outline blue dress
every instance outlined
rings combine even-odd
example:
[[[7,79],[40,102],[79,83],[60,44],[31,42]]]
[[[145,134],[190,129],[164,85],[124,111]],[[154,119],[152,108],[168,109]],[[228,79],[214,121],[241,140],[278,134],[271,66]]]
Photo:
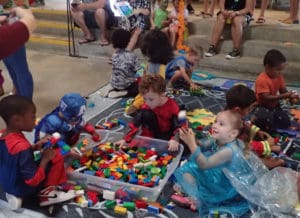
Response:
[[[210,210],[226,210],[239,217],[249,211],[249,203],[241,196],[237,192],[223,172],[223,169],[226,168],[232,172],[242,173],[243,175],[247,174],[252,175],[252,171],[247,162],[240,161],[240,152],[239,143],[237,140],[227,144],[219,148],[214,141],[210,140],[212,143],[208,150],[202,151],[204,156],[208,157],[216,153],[220,149],[228,148],[232,149],[232,156],[231,160],[219,166],[203,170],[199,168],[195,160],[191,159],[175,171],[175,175],[177,182],[186,194],[194,199],[198,202],[197,208],[201,217],[209,213]],[[190,177],[189,177],[185,174],[190,174]]]

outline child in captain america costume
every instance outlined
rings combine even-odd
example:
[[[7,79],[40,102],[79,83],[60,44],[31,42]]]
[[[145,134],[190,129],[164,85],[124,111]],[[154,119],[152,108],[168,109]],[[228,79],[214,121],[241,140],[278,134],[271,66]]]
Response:
[[[52,149],[44,149],[40,163],[34,162],[33,151],[41,148],[42,144],[46,142],[49,138],[43,138],[34,145],[31,145],[22,132],[25,131],[32,131],[35,125],[35,119],[36,109],[34,103],[29,99],[22,96],[15,95],[11,95],[4,98],[0,101],[0,114],[6,124],[6,128],[1,132],[0,141],[0,185],[5,193],[10,207],[15,210],[21,207],[23,201],[27,199],[31,201],[34,196],[43,194],[42,198],[40,198],[40,205],[43,206],[65,201],[75,197],[74,191],[73,192],[66,192],[60,191],[55,187],[60,183],[53,183],[61,181],[52,181],[53,174],[56,170],[64,167],[64,163],[63,159],[58,159],[49,168],[49,163],[55,159],[56,151]],[[49,200],[47,196],[48,194],[57,197],[53,197]]]
[[[95,131],[94,127],[83,119],[83,115],[85,111],[86,107],[86,101],[80,94],[76,93],[69,93],[64,95],[61,99],[58,107],[41,119],[35,129],[35,141],[46,135],[50,135],[56,132],[61,133],[61,139],[71,146],[75,144],[78,140],[80,133],[84,131],[92,135],[94,141],[98,141],[100,137]]]

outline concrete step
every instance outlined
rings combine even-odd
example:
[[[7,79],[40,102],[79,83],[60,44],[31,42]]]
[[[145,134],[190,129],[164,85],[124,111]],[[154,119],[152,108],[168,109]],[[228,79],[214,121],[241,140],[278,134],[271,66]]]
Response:
[[[291,25],[283,26],[275,21],[270,22],[269,24],[260,25],[253,22],[248,26],[244,28],[244,32],[243,37],[246,40],[252,39],[263,40],[268,40],[284,42],[298,42],[300,37],[300,25]],[[195,35],[199,34],[202,35],[206,35],[210,38],[215,21],[215,18],[209,19],[203,19],[193,16],[188,25],[190,35]],[[229,25],[225,27],[224,38],[231,38],[230,31],[230,27]]]
[[[47,52],[60,54],[67,55],[69,54],[69,43],[67,38],[60,38],[53,36],[38,34],[33,34],[30,38],[26,45],[27,48],[34,50],[38,50],[47,51]]]
[[[40,8],[32,8],[33,13],[37,20],[44,20],[59,21],[68,23],[67,22],[67,11],[61,10],[50,9]]]
[[[204,57],[200,62],[196,68],[201,69],[211,69],[222,72],[226,73],[227,72],[231,75],[235,76],[237,78],[256,78],[257,75],[264,70],[261,58],[249,57],[243,57],[230,60],[225,59],[225,54],[219,54],[212,57]],[[298,73],[300,69],[300,62],[289,62],[283,73],[286,80],[292,82],[299,81],[299,77]]]
[[[54,21],[38,19],[37,22],[37,27],[34,33],[45,35],[51,35],[63,37],[67,37],[68,35],[68,26],[66,22],[64,21]],[[81,33],[80,29],[76,28],[75,27],[74,32],[78,36],[80,32]]]
[[[242,45],[242,56],[256,57],[262,59],[268,50],[272,49],[276,49],[281,51],[286,57],[288,61],[296,61],[300,62],[300,43],[287,43],[269,40],[270,41],[264,40],[249,40],[245,40]],[[191,35],[188,40],[189,45],[196,46],[196,49],[202,47],[204,51],[207,51],[209,45],[210,39],[205,35]],[[232,40],[220,40],[218,48],[218,52],[222,54],[226,54],[232,50]]]

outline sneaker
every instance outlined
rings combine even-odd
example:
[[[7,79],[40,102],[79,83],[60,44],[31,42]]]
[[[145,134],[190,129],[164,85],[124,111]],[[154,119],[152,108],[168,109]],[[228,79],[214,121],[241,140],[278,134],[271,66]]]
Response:
[[[205,56],[207,57],[211,57],[217,54],[217,52],[214,45],[210,45],[210,46],[207,52],[205,52]]]
[[[225,56],[227,60],[228,59],[232,59],[239,58],[240,57],[240,53],[239,49],[235,48],[230,52],[230,53]]]
[[[17,209],[21,208],[22,203],[22,199],[15,196],[11,194],[6,193],[6,198],[9,206],[11,210],[19,210]]]
[[[49,186],[42,190],[41,190],[39,194],[40,206],[46,206],[50,205],[67,201],[76,197],[76,194],[74,190],[63,191],[58,187],[60,186]]]
[[[194,12],[194,9],[191,4],[187,4],[186,8],[190,14],[194,14],[195,10]]]
[[[108,94],[108,98],[118,98],[126,96],[128,92],[125,90],[123,91],[110,91]]]

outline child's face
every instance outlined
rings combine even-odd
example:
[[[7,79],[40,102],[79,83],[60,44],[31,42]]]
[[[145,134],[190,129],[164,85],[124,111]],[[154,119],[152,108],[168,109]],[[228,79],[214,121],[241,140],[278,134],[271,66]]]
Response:
[[[161,0],[160,7],[162,10],[166,10],[168,6],[168,0]]]
[[[144,94],[143,95],[144,100],[147,105],[152,109],[153,109],[161,105],[163,94],[159,94],[152,91],[150,91]]]
[[[22,115],[20,117],[20,129],[23,131],[31,131],[33,130],[35,126],[36,116],[36,110],[35,106],[30,106],[26,112]]]
[[[270,78],[275,78],[281,75],[286,65],[286,63],[282,63],[278,65],[273,67],[268,67],[270,66],[266,65],[266,72]]]
[[[195,65],[199,60],[199,56],[195,54],[188,54],[187,56],[187,60],[190,64]]]
[[[230,118],[231,116],[225,111],[226,112],[222,112],[218,113],[215,121],[213,125],[212,126],[212,137],[219,141],[217,142],[223,143],[227,143],[233,140],[236,137],[233,137],[235,129],[234,128],[231,122]]]
[[[176,11],[180,10],[179,9],[179,0],[173,0],[173,5]]]

